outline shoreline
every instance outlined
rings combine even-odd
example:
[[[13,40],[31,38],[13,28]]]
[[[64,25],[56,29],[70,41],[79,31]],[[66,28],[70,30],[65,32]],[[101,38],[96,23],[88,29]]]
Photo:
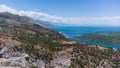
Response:
[[[97,45],[103,46],[106,47],[115,48],[120,49],[120,45],[114,44],[105,43],[92,41],[90,40],[86,40],[81,38],[77,38],[74,36],[78,34],[81,35],[86,34],[90,33],[88,34],[97,33],[102,33],[100,32],[104,33],[108,33],[115,32],[120,32],[120,31],[118,31],[118,27],[114,27],[116,28],[112,27],[104,27],[105,28],[106,28],[108,29],[103,29],[103,28],[103,27],[101,27],[98,28],[98,26],[95,30],[95,27],[90,29],[91,30],[90,31],[89,30],[89,29],[86,29],[91,27],[76,27],[74,26],[73,30],[72,27],[68,26],[70,27],[60,26],[56,27],[58,26],[52,26],[51,29],[52,29],[59,32],[61,34],[65,36],[65,37],[71,39],[69,40],[73,40],[83,42],[92,44]],[[110,28],[114,28],[111,30],[109,30]],[[88,32],[86,31],[89,31],[90,32]],[[101,28],[102,28],[102,29],[99,29]],[[115,29],[117,28],[117,30]],[[85,28],[85,32],[84,30]],[[70,28],[70,29],[69,30],[69,28]],[[84,28],[84,29],[83,30],[83,28]],[[79,33],[79,31],[80,31],[80,32]],[[76,34],[76,32],[77,32],[77,33]],[[83,33],[82,34],[82,32],[83,32]]]
[[[95,45],[103,46],[109,48],[115,48],[120,49],[120,45],[110,44],[99,42],[95,42],[90,40],[86,40],[78,38],[70,38],[70,39],[82,42],[89,43]]]

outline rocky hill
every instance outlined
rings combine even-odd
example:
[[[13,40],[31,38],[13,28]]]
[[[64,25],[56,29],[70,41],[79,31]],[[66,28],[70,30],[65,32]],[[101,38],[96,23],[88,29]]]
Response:
[[[120,60],[119,56],[120,52],[118,49],[115,49],[103,47],[96,45],[89,44],[81,42],[74,41],[66,38],[58,32],[50,29],[50,28],[44,25],[39,23],[28,17],[16,15],[5,12],[4,13],[0,13],[0,67],[7,66],[21,67],[28,68],[70,68],[119,68],[120,64]]]
[[[7,12],[2,12],[4,13],[0,13],[0,21],[5,21],[10,24],[15,24],[13,25],[18,24],[16,25],[21,24],[28,24],[26,25],[38,24],[43,27],[48,27],[46,26],[41,24],[30,18],[25,16],[14,15]]]

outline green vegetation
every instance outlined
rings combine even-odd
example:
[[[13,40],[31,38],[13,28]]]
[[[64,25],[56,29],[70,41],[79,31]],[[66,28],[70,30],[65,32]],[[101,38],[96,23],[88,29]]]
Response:
[[[33,66],[30,68],[38,68],[38,66]]]
[[[32,38],[23,36],[18,38],[20,39],[20,40],[25,43],[29,43],[34,45],[35,44],[43,44],[47,43],[47,39],[43,38],[36,37]]]
[[[6,25],[5,21],[0,21],[0,27],[7,27],[7,23]]]
[[[81,38],[94,41],[99,42],[107,43],[112,44],[116,44],[120,45],[120,32],[112,32],[110,33],[99,33],[89,34],[85,34],[80,37]]]
[[[53,39],[52,41],[48,38],[43,37],[45,38],[36,37],[30,38],[31,37],[27,37],[23,36],[25,37],[19,37],[19,38],[22,42],[27,43],[31,45],[35,45],[34,46],[38,44],[42,44],[40,45],[46,48],[47,47],[50,51],[54,52],[57,51],[61,51],[63,48],[64,47],[68,46],[67,45],[56,42],[53,42]]]

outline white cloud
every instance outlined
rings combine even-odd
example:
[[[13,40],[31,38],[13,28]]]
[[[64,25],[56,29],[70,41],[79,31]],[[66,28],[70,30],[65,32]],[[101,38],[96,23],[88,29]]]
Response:
[[[75,25],[106,25],[109,26],[107,25],[112,26],[114,25],[115,26],[120,26],[120,16],[106,17],[108,16],[102,17],[86,17],[72,18],[66,18],[58,16],[51,15],[41,12],[37,12],[37,9],[34,10],[36,11],[31,11],[17,10],[2,4],[1,6],[0,4],[0,12],[7,12],[20,15],[22,16],[26,16],[37,19],[50,22],[59,23],[69,24],[72,25],[70,24]]]

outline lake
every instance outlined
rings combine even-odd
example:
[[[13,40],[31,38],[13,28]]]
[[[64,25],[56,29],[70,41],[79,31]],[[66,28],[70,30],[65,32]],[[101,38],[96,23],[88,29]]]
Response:
[[[58,33],[60,33],[67,37],[68,38],[75,40],[76,40],[89,43],[103,46],[108,47],[116,48],[120,49],[120,45],[110,44],[100,42],[96,42],[89,40],[83,40],[85,39],[75,37],[75,36],[79,36],[85,34],[99,33],[108,32],[120,32],[120,27],[97,27],[93,26],[95,27],[81,26],[52,26],[52,30],[53,28],[55,30],[60,32]]]

